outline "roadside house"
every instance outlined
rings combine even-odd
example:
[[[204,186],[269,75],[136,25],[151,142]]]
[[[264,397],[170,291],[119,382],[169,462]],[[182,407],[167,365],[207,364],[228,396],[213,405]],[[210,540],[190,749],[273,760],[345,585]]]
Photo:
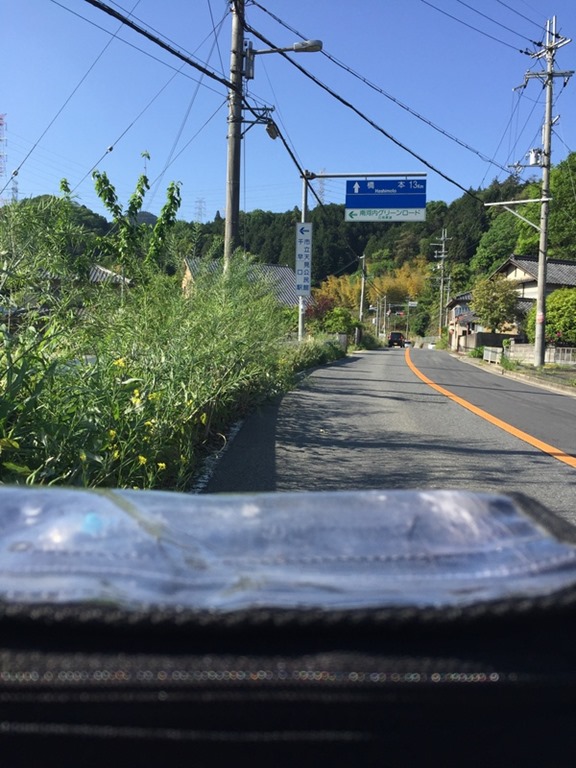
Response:
[[[537,293],[538,256],[522,256],[512,255],[506,262],[493,272],[491,276],[502,275],[507,279],[515,281],[519,297],[532,303],[536,301]],[[576,261],[557,259],[547,259],[546,290],[547,295],[556,290],[563,288],[576,288]]]
[[[250,274],[253,274],[255,279],[264,279],[268,281],[279,302],[286,307],[298,307],[300,298],[296,292],[296,276],[294,270],[288,266],[253,263],[250,267]],[[186,258],[184,275],[182,285],[184,292],[194,281],[201,269],[216,273],[222,270],[222,261],[213,261],[207,262],[193,258]]]
[[[472,295],[471,291],[466,291],[451,298],[446,305],[448,316],[448,326],[450,350],[457,351],[470,348],[475,344],[470,345],[467,337],[475,334],[478,329],[481,329],[478,319],[474,314],[470,306]]]
[[[450,348],[455,351],[463,351],[482,345],[499,345],[496,339],[490,341],[484,329],[470,307],[473,294],[469,291],[453,296],[446,305],[448,312],[448,325],[450,340]],[[536,301],[537,293],[538,257],[512,255],[498,268],[489,277],[495,277],[500,275],[515,282],[518,295],[518,308],[520,316],[525,316]],[[546,291],[547,295],[561,288],[576,288],[576,261],[557,259],[547,259]],[[489,336],[504,338],[517,334],[519,330],[515,329],[509,334],[489,334]]]

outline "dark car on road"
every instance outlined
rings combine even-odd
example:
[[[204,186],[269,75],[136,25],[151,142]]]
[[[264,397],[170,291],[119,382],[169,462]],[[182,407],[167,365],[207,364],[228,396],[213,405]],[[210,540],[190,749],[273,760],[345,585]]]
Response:
[[[388,346],[391,347],[395,346],[404,347],[405,343],[405,339],[404,335],[400,332],[391,332],[388,337]]]

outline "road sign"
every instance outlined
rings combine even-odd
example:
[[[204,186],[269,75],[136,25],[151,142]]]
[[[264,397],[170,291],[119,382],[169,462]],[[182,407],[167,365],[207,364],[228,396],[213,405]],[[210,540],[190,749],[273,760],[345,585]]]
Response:
[[[296,278],[296,292],[298,296],[310,297],[311,291],[312,244],[312,223],[298,223],[296,226],[296,264],[295,268]]]
[[[373,221],[424,221],[426,209],[426,180],[419,178],[406,178],[395,179],[347,180],[346,187],[345,220],[350,222]]]

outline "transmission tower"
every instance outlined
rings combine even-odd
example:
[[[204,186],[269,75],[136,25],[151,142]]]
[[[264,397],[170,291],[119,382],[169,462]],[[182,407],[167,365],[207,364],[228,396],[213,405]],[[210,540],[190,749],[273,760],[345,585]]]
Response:
[[[204,219],[206,212],[206,204],[204,198],[197,198],[195,202],[195,221],[202,223]]]

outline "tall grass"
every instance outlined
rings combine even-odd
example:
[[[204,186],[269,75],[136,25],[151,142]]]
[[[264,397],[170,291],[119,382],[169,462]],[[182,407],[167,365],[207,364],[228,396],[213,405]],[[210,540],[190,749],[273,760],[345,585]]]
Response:
[[[309,354],[306,365],[342,355],[337,346],[323,345],[314,355],[306,345],[296,355],[287,344],[286,314],[278,304],[270,285],[254,279],[247,264],[239,259],[226,275],[200,274],[192,288],[185,294],[176,279],[159,276],[120,293],[110,286],[97,289],[82,310],[40,325],[32,321],[12,335],[4,329],[0,357],[0,481],[107,487],[160,488],[182,490],[188,488],[207,451],[213,449],[218,433],[258,403],[290,386],[292,374]]]

